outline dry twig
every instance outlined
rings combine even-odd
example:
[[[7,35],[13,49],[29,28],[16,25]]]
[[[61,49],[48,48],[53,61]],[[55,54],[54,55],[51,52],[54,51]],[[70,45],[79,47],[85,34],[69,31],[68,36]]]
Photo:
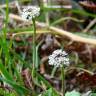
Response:
[[[96,39],[88,38],[83,37],[72,33],[64,30],[62,29],[57,28],[53,26],[48,26],[44,23],[36,22],[37,26],[43,27],[46,28],[46,27],[49,28],[51,34],[57,34],[65,36],[74,41],[79,42],[90,44],[96,45]],[[23,20],[20,16],[13,14],[9,14],[9,17],[12,19],[14,19],[18,21],[23,21],[27,22],[29,21],[27,21]],[[49,33],[49,31],[44,32],[47,33]],[[40,33],[43,33],[41,30]],[[29,22],[31,24],[33,22]]]
[[[96,18],[92,20],[84,30],[83,32],[88,32],[88,31],[96,22]]]

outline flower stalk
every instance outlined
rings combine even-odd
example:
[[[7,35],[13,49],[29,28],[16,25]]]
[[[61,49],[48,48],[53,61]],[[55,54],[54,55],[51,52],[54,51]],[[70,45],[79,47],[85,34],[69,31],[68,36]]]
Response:
[[[35,23],[36,17],[38,17],[40,14],[40,8],[37,6],[29,6],[25,8],[24,8],[21,14],[21,17],[25,20],[34,22],[33,23],[33,27],[32,25],[33,29],[33,34],[32,47],[32,56],[33,54],[32,59],[33,63],[32,61],[33,65],[32,63],[32,70],[31,70],[33,82],[35,83],[34,77],[36,76],[35,70],[36,68],[36,64],[35,66],[36,62],[37,58],[36,60],[37,56],[36,55],[36,27]],[[35,92],[34,89],[33,91]]]
[[[33,43],[32,41],[33,45],[32,43],[33,47],[32,45],[33,49],[33,68],[35,68],[36,60],[36,30],[35,19],[32,19],[33,23]]]
[[[65,74],[64,67],[65,66],[61,67],[61,71],[62,81],[62,92],[63,96],[65,96],[65,81],[64,83],[65,79]]]

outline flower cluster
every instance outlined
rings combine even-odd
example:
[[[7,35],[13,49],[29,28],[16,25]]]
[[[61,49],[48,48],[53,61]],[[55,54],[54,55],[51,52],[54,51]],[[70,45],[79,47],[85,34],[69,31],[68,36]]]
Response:
[[[24,20],[31,20],[39,16],[40,14],[40,7],[34,6],[29,6],[25,8],[24,8],[21,15]]]
[[[58,49],[56,50],[52,53],[53,54],[49,56],[49,65],[53,65],[57,67],[62,67],[64,64],[64,68],[66,66],[69,66],[70,63],[69,62],[68,54],[64,51],[60,50],[62,49]]]

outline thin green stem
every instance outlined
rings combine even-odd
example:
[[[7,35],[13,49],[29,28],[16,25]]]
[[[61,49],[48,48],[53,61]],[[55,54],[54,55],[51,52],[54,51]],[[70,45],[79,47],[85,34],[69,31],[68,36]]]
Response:
[[[5,24],[5,28],[4,35],[6,39],[7,28],[8,26],[9,15],[8,17],[9,13],[9,0],[6,0],[6,15]]]
[[[7,34],[6,36],[8,30],[7,26],[8,27],[9,13],[9,0],[6,0],[6,12],[5,25],[3,29],[3,39],[2,37],[3,45],[3,49],[5,53],[5,65],[6,67],[8,63],[9,72],[10,70],[10,67],[11,69],[9,62],[10,58],[9,60],[10,56],[9,58],[9,50],[8,45],[6,39]],[[11,73],[12,72],[10,72],[10,73]]]
[[[5,24],[3,25],[5,25],[3,29],[3,31],[4,35],[2,36],[4,36],[3,39],[6,43],[6,36],[8,24],[9,15],[8,17],[9,11],[9,3],[8,5],[9,0],[6,0],[6,13]]]
[[[33,23],[33,32],[34,30],[33,37],[33,68],[35,68],[36,60],[36,30],[35,19],[32,19]]]
[[[80,20],[73,17],[63,17],[65,18],[61,18],[55,21],[50,25],[53,26],[57,24],[65,21],[66,20],[71,20],[76,22],[80,22],[80,23],[84,22],[84,20]]]
[[[9,54],[10,48],[11,46],[9,44],[9,47],[6,39],[8,30],[9,14],[9,0],[6,0],[6,17],[5,21],[4,34],[3,41],[5,54],[5,65],[6,67],[8,63],[8,68],[10,75],[12,75],[11,64],[12,63],[10,57],[10,52]],[[12,41],[8,42],[11,43],[11,42]]]
[[[37,59],[36,54],[36,30],[35,19],[32,19],[33,23],[33,38],[32,45],[33,49],[32,47],[33,51],[32,49],[33,58],[32,56],[33,63],[32,70],[32,77],[34,84],[35,82],[34,77],[36,76],[35,73],[36,65],[35,67],[36,61],[36,57]],[[32,87],[32,90],[35,94],[35,91]],[[33,84],[33,86],[34,86],[34,85]]]
[[[62,90],[63,96],[65,96],[65,81],[64,83],[65,79],[64,81],[65,77],[65,73],[64,68],[63,66],[61,69],[62,81]]]

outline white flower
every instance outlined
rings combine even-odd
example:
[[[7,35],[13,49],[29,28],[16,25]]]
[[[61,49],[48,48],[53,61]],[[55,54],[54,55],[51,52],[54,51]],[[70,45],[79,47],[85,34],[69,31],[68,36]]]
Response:
[[[21,14],[21,17],[25,20],[31,20],[39,16],[40,14],[40,7],[34,6],[29,6],[25,8],[24,8]]]
[[[49,56],[49,65],[53,65],[57,67],[62,67],[64,65],[65,66],[69,66],[70,63],[69,62],[68,54],[64,51],[60,50],[62,49],[58,49],[56,50],[52,53],[53,54]]]

